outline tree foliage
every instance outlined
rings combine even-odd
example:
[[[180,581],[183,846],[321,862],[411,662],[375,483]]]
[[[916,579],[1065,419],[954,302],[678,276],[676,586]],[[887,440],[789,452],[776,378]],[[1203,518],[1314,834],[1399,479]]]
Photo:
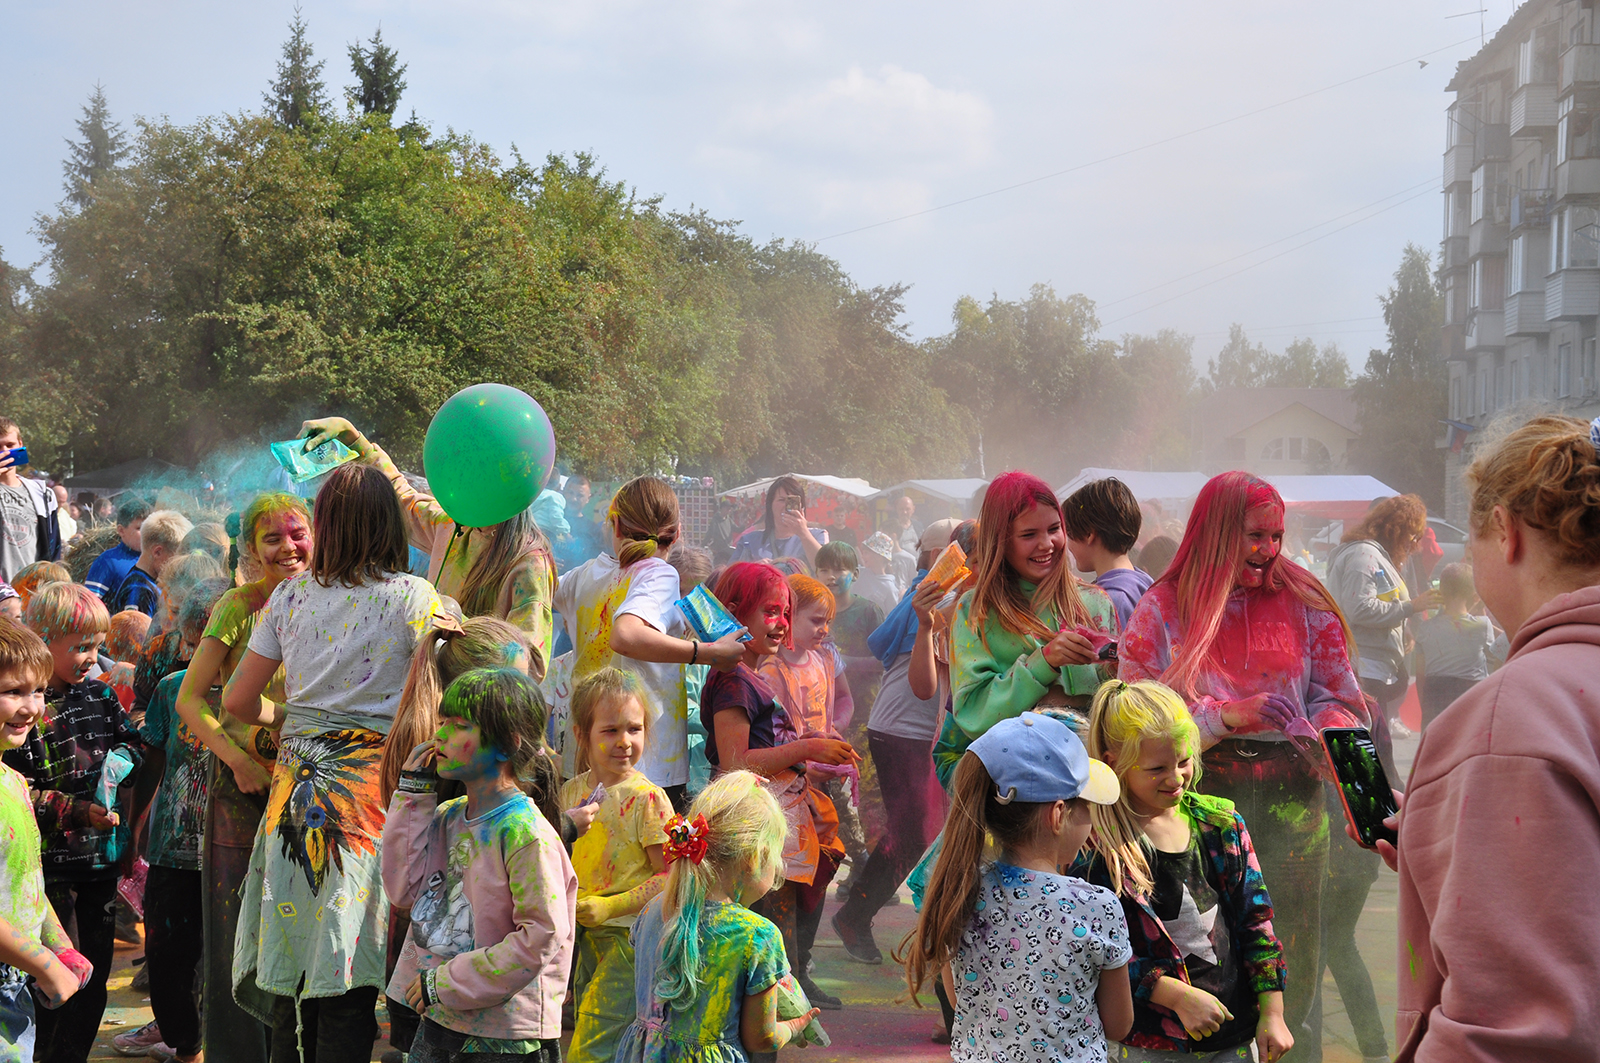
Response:
[[[284,43],[275,78],[264,98],[269,112],[284,129],[304,129],[326,113],[328,103],[324,82],[320,79],[325,61],[314,61],[314,49],[307,37],[307,25],[297,4],[290,28],[290,37]]]
[[[76,124],[81,140],[67,140],[68,154],[63,166],[67,201],[78,207],[87,206],[97,181],[117,166],[127,153],[126,137],[121,125],[112,119],[103,87],[97,83]]]
[[[380,25],[365,48],[359,43],[347,46],[352,68],[359,84],[351,93],[352,98],[359,104],[364,114],[378,113],[393,116],[406,86],[403,76],[408,67],[398,63],[396,52],[382,42]]]
[[[1400,491],[1418,493],[1434,510],[1444,507],[1444,454],[1434,443],[1447,412],[1447,380],[1445,367],[1438,357],[1438,337],[1443,318],[1443,299],[1427,251],[1408,243],[1388,293],[1379,297],[1389,336],[1388,350],[1370,350],[1364,371],[1353,384],[1363,432],[1357,457],[1358,467]]]
[[[1229,387],[1313,387],[1344,388],[1350,386],[1349,362],[1337,345],[1331,342],[1318,349],[1314,341],[1308,338],[1298,338],[1291,342],[1281,354],[1272,352],[1262,344],[1250,342],[1243,326],[1235,322],[1230,328],[1229,339],[1215,359],[1208,360],[1205,384],[1210,389]]]

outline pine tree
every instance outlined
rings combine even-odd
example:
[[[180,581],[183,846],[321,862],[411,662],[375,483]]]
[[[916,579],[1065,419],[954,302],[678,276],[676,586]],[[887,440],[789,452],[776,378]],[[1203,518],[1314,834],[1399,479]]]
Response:
[[[69,154],[63,166],[66,179],[64,183],[68,201],[81,208],[87,206],[92,198],[92,187],[103,175],[112,170],[127,153],[125,136],[119,123],[112,122],[103,87],[97,83],[77,123],[81,141],[67,141]]]
[[[283,54],[277,68],[277,78],[264,98],[269,114],[287,129],[304,129],[324,111],[327,105],[324,83],[320,79],[325,62],[313,62],[313,49],[306,36],[307,27],[297,4],[294,19],[290,24],[291,36],[283,45]]]
[[[402,77],[408,67],[397,63],[397,53],[381,41],[381,24],[369,42],[370,48],[364,48],[358,43],[347,46],[352,68],[359,82],[359,89],[351,92],[365,114],[380,113],[391,116],[395,113],[401,95],[407,86]]]

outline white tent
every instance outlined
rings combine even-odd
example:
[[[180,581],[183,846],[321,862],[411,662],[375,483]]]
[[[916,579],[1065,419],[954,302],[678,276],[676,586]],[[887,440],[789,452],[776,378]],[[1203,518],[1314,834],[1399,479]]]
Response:
[[[988,484],[987,480],[980,478],[957,478],[953,479],[917,479],[905,481],[879,491],[872,497],[873,501],[890,498],[900,493],[908,491],[957,506],[968,506],[978,492]]]
[[[1348,474],[1325,474],[1321,475],[1275,475],[1262,477],[1277,488],[1290,511],[1336,519],[1356,519],[1366,512],[1373,500],[1398,495],[1397,491],[1372,476]]]
[[[1159,472],[1105,468],[1084,468],[1069,482],[1057,490],[1057,497],[1062,500],[1089,482],[1110,477],[1118,479],[1130,489],[1137,500],[1142,502],[1154,500],[1167,509],[1183,510],[1209,477],[1199,472]]]
[[[821,475],[789,474],[804,482],[863,499],[875,495],[878,490],[863,479]],[[771,484],[777,477],[769,477],[721,492],[718,497],[750,498],[764,495]]]

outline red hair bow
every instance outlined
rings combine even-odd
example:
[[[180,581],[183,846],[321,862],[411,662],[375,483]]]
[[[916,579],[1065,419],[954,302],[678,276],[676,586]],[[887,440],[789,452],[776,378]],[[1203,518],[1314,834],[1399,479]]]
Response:
[[[664,824],[664,832],[668,836],[663,848],[665,861],[669,863],[681,858],[686,858],[695,865],[699,865],[707,852],[709,828],[703,815],[697,815],[692,822],[681,815],[674,815]]]

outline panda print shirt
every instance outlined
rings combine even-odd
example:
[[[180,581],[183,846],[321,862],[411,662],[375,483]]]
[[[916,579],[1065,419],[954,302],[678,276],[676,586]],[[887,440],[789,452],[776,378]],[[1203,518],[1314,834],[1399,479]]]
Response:
[[[1107,1057],[1107,1043],[1095,1001],[1100,971],[1125,966],[1133,955],[1121,905],[1112,892],[1075,878],[1030,870],[996,862],[982,869],[975,913],[952,965],[956,991],[952,1054],[955,1063],[1052,1063],[1056,1061],[1104,1061]]]

